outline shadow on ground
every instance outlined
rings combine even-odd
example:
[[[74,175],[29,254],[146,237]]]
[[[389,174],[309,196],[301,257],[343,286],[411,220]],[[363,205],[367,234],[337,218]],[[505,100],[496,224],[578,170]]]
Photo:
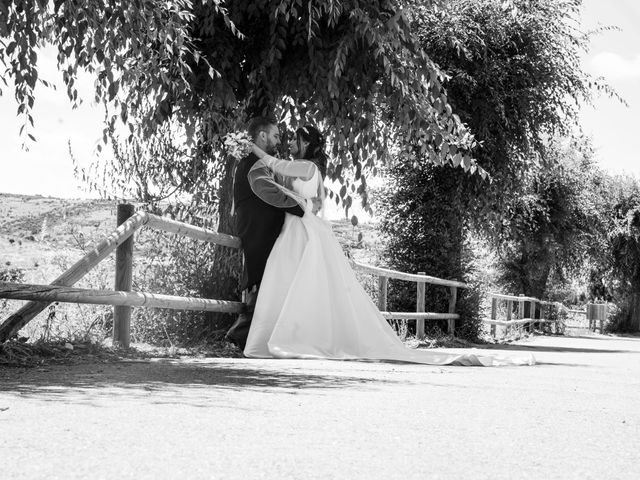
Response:
[[[321,374],[297,373],[294,368],[289,368],[278,370],[256,368],[246,364],[239,365],[225,362],[208,362],[184,363],[174,360],[169,359],[156,361],[126,361],[104,364],[86,364],[69,367],[60,365],[33,369],[7,368],[0,370],[0,393],[11,393],[23,396],[47,396],[62,399],[71,391],[88,394],[92,391],[117,389],[119,394],[137,391],[148,394],[156,392],[165,394],[173,389],[187,387],[244,391],[249,389],[254,391],[289,390],[293,393],[307,389],[357,388],[368,384],[397,383],[392,381],[359,377]]]
[[[523,343],[500,343],[479,345],[475,348],[491,350],[521,351],[536,352],[595,353],[611,354],[612,353],[640,353],[640,344],[636,343],[640,341],[640,337],[632,336],[590,336],[553,336],[556,338],[565,338],[568,340],[585,340],[598,342],[607,341],[611,343],[615,342],[620,347],[620,342],[633,342],[627,348],[601,348],[603,343],[597,343],[593,348],[584,346],[580,347],[553,345],[539,345]]]

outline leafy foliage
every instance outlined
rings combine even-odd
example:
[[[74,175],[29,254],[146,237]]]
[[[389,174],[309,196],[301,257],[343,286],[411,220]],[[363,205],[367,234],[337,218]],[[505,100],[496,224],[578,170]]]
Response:
[[[24,282],[24,269],[18,268],[8,268],[4,266],[0,268],[0,281],[5,282],[9,282],[20,283]],[[0,299],[0,312],[3,311],[6,306],[8,301],[5,299]]]
[[[146,256],[139,263],[134,288],[139,291],[170,292],[177,296],[216,298],[216,293],[223,291],[232,292],[224,299],[239,301],[239,288],[242,260],[238,250],[207,244],[186,238],[168,237],[158,232],[143,231],[136,240],[144,245]],[[234,318],[230,315],[163,309],[135,309],[135,318],[132,322],[132,335],[135,340],[168,346],[181,345],[193,345],[204,340],[221,340],[229,322]],[[191,223],[211,228],[206,222],[191,219]],[[221,264],[213,262],[213,258],[225,258],[226,262]]]
[[[335,161],[328,171],[331,178],[344,180],[348,167],[352,167],[358,189],[367,207],[365,168],[372,169],[391,149],[400,147],[421,161],[452,162],[470,169],[473,163],[467,152],[475,142],[448,104],[440,70],[420,47],[402,2],[389,0],[362,3],[355,0],[304,2],[300,0],[276,1],[239,1],[228,3],[210,0],[166,2],[147,0],[132,2],[59,0],[53,3],[28,0],[3,3],[0,37],[12,39],[0,47],[0,57],[7,67],[2,80],[13,77],[20,114],[26,115],[26,123],[33,126],[34,87],[39,78],[37,66],[37,46],[42,42],[54,43],[58,49],[58,63],[72,101],[78,101],[74,84],[79,68],[96,75],[96,99],[109,106],[108,127],[113,131],[118,118],[130,128],[129,141],[145,141],[170,119],[183,127],[187,144],[196,141],[195,156],[198,160],[220,150],[220,139],[230,131],[235,131],[246,115],[277,111],[291,126],[309,120],[324,126]],[[199,169],[174,169],[177,176],[193,175]],[[340,193],[347,206],[352,192]]]
[[[413,17],[413,24],[424,50],[439,66],[445,75],[449,103],[479,142],[472,153],[491,174],[490,185],[446,167],[414,165],[400,158],[396,167],[389,170],[393,185],[388,192],[390,205],[383,213],[382,230],[389,235],[387,253],[391,267],[414,271],[421,270],[440,277],[470,278],[471,263],[467,258],[467,240],[471,234],[486,239],[501,253],[507,284],[517,292],[541,296],[552,268],[561,274],[578,264],[588,245],[590,220],[588,200],[579,197],[580,189],[591,185],[591,175],[580,171],[580,158],[568,167],[557,145],[549,146],[548,138],[573,132],[579,103],[589,100],[594,88],[609,90],[580,69],[580,53],[587,48],[588,37],[577,30],[576,17],[580,0],[544,2],[482,0],[478,1],[453,0],[437,9],[421,8]],[[465,325],[472,325],[479,314],[477,307]],[[408,305],[409,293],[397,295]],[[587,158],[582,167],[592,167]]]
[[[237,100],[246,104],[248,113],[276,112],[293,127],[305,121],[322,125],[329,140],[334,161],[328,172],[332,179],[344,179],[345,167],[352,167],[361,187],[358,193],[365,193],[365,185],[362,168],[375,169],[377,160],[384,159],[390,148],[399,146],[409,152],[419,145],[423,160],[454,162],[457,157],[444,146],[454,145],[469,166],[472,160],[465,153],[473,143],[473,139],[452,112],[441,84],[442,77],[438,68],[422,50],[412,30],[402,2],[394,1],[359,2],[354,0],[309,2],[294,0],[275,2],[235,1],[229,8],[229,17],[244,35],[242,39],[226,36],[230,43],[217,41],[216,15],[199,15],[197,33],[204,57],[220,67],[222,88]],[[427,145],[435,146],[430,157]]]
[[[50,84],[39,76],[37,52],[41,43],[53,43],[58,49],[58,67],[62,74],[69,98],[74,103],[80,102],[75,85],[78,71],[82,68],[95,76],[95,101],[110,104],[113,115],[108,120],[112,126],[118,117],[133,129],[139,124],[145,133],[153,132],[172,113],[188,124],[192,121],[188,112],[180,109],[172,110],[168,100],[192,90],[188,80],[191,69],[189,65],[197,54],[190,36],[189,25],[193,18],[190,0],[163,2],[152,0],[121,2],[110,0],[57,0],[53,2],[38,0],[17,0],[0,4],[0,37],[5,39],[0,45],[0,57],[6,69],[1,78],[7,86],[7,79],[13,79],[18,105],[18,114],[25,117],[25,126],[33,128],[34,122],[31,113],[35,101],[34,90],[38,82]],[[221,11],[218,2],[210,2],[212,10]]]
[[[609,261],[604,266],[604,270],[612,273],[612,282],[609,282],[609,287],[619,307],[618,315],[613,319],[613,329],[624,331],[640,331],[640,186],[636,180],[624,178],[615,178],[609,183],[611,206],[608,228],[608,245],[607,254],[602,260]]]
[[[496,245],[504,275],[503,280],[510,290],[540,299],[548,293],[549,279],[554,277],[561,283],[568,275],[577,274],[586,267],[589,254],[602,246],[600,234],[603,220],[600,216],[599,199],[601,193],[602,174],[593,159],[593,153],[587,140],[581,138],[566,142],[556,139],[548,144],[542,156],[543,162],[533,167],[520,181],[520,194],[509,199]]]
[[[539,162],[549,136],[570,134],[574,129],[579,105],[590,100],[593,90],[598,89],[613,94],[601,81],[592,78],[581,69],[580,56],[587,49],[589,36],[580,32],[577,17],[581,0],[559,0],[552,2],[507,1],[483,0],[477,1],[453,0],[443,9],[424,12],[415,22],[423,47],[449,78],[446,84],[450,104],[474,134],[480,145],[474,152],[474,156],[491,174],[493,181],[490,186],[470,180],[461,199],[464,209],[474,210],[470,220],[480,219],[479,228],[500,224],[505,200],[518,193],[521,177]]]
[[[479,315],[480,300],[477,286],[473,284],[474,272],[469,268],[470,263],[466,257],[470,252],[457,247],[463,245],[467,229],[455,203],[440,201],[445,195],[456,188],[458,178],[449,167],[431,167],[416,169],[402,162],[389,171],[389,182],[384,192],[385,199],[380,227],[386,237],[384,258],[393,268],[410,273],[424,272],[428,275],[471,283],[469,288],[459,289],[456,310],[462,317],[456,324],[457,335],[472,338],[477,337],[480,328]],[[389,292],[390,311],[415,311],[416,293],[414,284],[391,282]],[[427,285],[426,310],[436,312],[448,312],[449,290],[445,287]],[[445,329],[446,322],[440,322],[440,328]]]

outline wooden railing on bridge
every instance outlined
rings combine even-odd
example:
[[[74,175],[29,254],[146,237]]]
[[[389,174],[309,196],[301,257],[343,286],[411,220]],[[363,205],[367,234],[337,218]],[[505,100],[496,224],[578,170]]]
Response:
[[[242,302],[174,296],[143,292],[131,292],[132,280],[133,233],[144,226],[223,246],[239,249],[242,245],[239,238],[140,211],[135,213],[132,205],[122,204],[118,206],[116,230],[96,245],[82,258],[49,285],[21,284],[0,281],[0,298],[24,300],[29,302],[0,324],[0,343],[8,340],[52,302],[60,302],[114,305],[113,337],[115,345],[128,347],[130,343],[130,320],[132,307],[149,307],[231,313],[241,313],[246,306]],[[456,321],[460,317],[455,312],[457,289],[466,287],[465,283],[428,276],[423,273],[411,274],[353,262],[354,267],[360,271],[378,276],[378,307],[386,319],[417,320],[417,337],[424,338],[425,320],[448,320],[448,332],[453,335]],[[417,283],[416,312],[387,312],[387,291],[389,278]],[[95,290],[72,287],[86,274],[115,250],[116,252],[115,281],[114,290]],[[448,287],[450,291],[448,313],[425,312],[425,287],[426,283]]]

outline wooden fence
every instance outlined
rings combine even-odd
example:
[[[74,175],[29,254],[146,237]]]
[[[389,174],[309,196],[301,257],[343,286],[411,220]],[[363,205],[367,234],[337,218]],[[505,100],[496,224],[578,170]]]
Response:
[[[505,326],[504,335],[508,335],[513,327],[522,328],[527,325],[529,331],[533,331],[535,324],[553,323],[556,331],[558,331],[557,322],[557,318],[551,319],[550,314],[553,308],[565,308],[561,303],[544,301],[533,297],[527,297],[523,295],[515,296],[493,293],[489,293],[488,297],[491,302],[491,309],[490,318],[482,320],[484,323],[490,325],[490,333],[495,339],[496,333],[496,325]],[[499,302],[505,302],[505,317],[498,320]]]
[[[132,281],[133,233],[144,226],[195,239],[237,249],[242,248],[239,238],[140,211],[134,214],[133,205],[120,204],[117,211],[117,227],[115,231],[93,247],[88,253],[49,285],[21,284],[0,281],[0,298],[26,300],[26,304],[0,324],[0,343],[8,340],[52,302],[63,302],[114,305],[113,344],[127,348],[130,343],[130,320],[132,307],[147,307],[196,310],[230,313],[241,313],[245,307],[243,302],[173,296],[143,292],[131,292]],[[378,276],[378,306],[386,319],[417,320],[417,337],[424,338],[425,320],[448,320],[448,332],[454,334],[456,321],[460,317],[455,312],[457,297],[457,289],[466,287],[465,283],[428,276],[422,273],[416,275],[366,265],[354,262],[354,269]],[[116,258],[114,290],[92,290],[72,287],[81,278],[115,250]],[[389,279],[415,282],[417,286],[416,301],[416,312],[387,312],[387,292]],[[448,313],[425,312],[425,287],[426,283],[448,287],[450,291]]]
[[[26,304],[0,324],[0,343],[16,335],[18,331],[52,302],[61,302],[114,305],[113,343],[128,348],[130,341],[130,320],[132,307],[147,307],[205,311],[235,314],[242,312],[246,305],[242,302],[175,296],[143,292],[132,292],[133,233],[144,226],[206,242],[237,249],[241,248],[240,238],[140,211],[135,214],[132,204],[118,205],[116,230],[97,244],[82,258],[49,285],[21,284],[0,281],[0,298],[26,300]],[[428,276],[422,272],[413,274],[352,262],[353,268],[361,272],[377,276],[378,296],[378,307],[385,318],[405,321],[416,320],[416,336],[420,339],[425,338],[425,321],[448,320],[448,334],[455,334],[455,321],[461,317],[455,312],[459,289],[468,287],[465,283]],[[557,333],[557,314],[553,320],[550,315],[553,308],[573,312],[561,304],[523,296],[514,296],[490,293],[491,309],[490,318],[482,320],[490,326],[492,336],[496,336],[496,325],[505,326],[505,336],[515,327],[522,328],[526,325],[531,332],[535,324],[554,323]],[[76,288],[72,286],[114,250],[116,254],[114,291]],[[389,312],[387,308],[388,283],[390,279],[416,283],[416,312]],[[425,312],[426,283],[449,288],[448,313]],[[577,313],[586,314],[590,327],[600,320],[600,332],[606,317],[606,305],[588,304],[586,310]],[[498,302],[505,302],[505,318],[498,319]]]
[[[566,309],[566,312],[574,316],[584,316],[589,325],[586,327],[590,331],[595,331],[599,328],[600,333],[603,334],[605,323],[608,317],[608,303],[589,303],[585,305],[585,310]],[[585,328],[582,326],[574,327],[572,328]]]
[[[20,284],[0,282],[0,298],[29,300],[24,306],[5,320],[0,326],[0,342],[4,342],[13,336],[24,326],[52,302],[89,303],[95,304],[114,305],[114,317],[113,334],[114,344],[128,347],[130,343],[130,326],[131,308],[140,306],[177,309],[203,310],[216,312],[239,313],[243,311],[245,305],[241,302],[171,296],[142,292],[131,292],[133,249],[133,233],[144,226],[191,238],[237,249],[241,248],[240,240],[235,237],[165,218],[142,211],[134,213],[134,206],[127,204],[120,204],[117,211],[117,229],[88,251],[88,253],[49,285]],[[116,252],[115,279],[114,291],[71,288],[79,280],[115,250]]]
[[[411,274],[367,265],[352,261],[353,268],[361,272],[378,276],[378,307],[384,317],[388,319],[409,320],[416,319],[416,337],[422,339],[425,335],[425,320],[448,320],[448,333],[453,335],[455,331],[455,321],[459,319],[459,314],[455,313],[457,298],[457,289],[468,287],[465,283],[453,280],[447,280],[429,276],[422,272],[415,274]],[[389,278],[416,283],[416,312],[387,312],[387,295]],[[442,286],[449,288],[449,304],[447,313],[425,312],[425,296],[427,283]]]

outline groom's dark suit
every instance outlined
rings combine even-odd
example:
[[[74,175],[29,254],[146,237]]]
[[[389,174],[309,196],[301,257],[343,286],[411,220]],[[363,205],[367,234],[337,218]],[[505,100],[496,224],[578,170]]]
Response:
[[[234,200],[237,232],[241,240],[245,259],[242,283],[242,290],[248,290],[246,301],[247,305],[247,313],[241,315],[228,332],[226,338],[243,349],[246,341],[257,294],[255,287],[259,287],[264,271],[267,260],[274,244],[281,231],[284,221],[286,211],[300,217],[304,215],[304,210],[298,205],[288,208],[278,208],[264,202],[252,190],[248,178],[248,172],[259,158],[253,153],[239,161],[234,178]],[[270,196],[285,195],[272,185],[264,185],[272,190]]]
[[[243,275],[242,288],[247,289],[260,284],[268,257],[274,244],[282,229],[286,212],[302,217],[305,211],[298,205],[285,209],[281,209],[268,204],[259,198],[253,191],[249,183],[248,176],[249,171],[259,158],[253,153],[239,161],[234,178],[234,201],[236,216],[236,225],[238,234],[241,239],[245,258],[245,270]],[[275,192],[276,187],[270,186]],[[279,194],[284,196],[284,192]]]

